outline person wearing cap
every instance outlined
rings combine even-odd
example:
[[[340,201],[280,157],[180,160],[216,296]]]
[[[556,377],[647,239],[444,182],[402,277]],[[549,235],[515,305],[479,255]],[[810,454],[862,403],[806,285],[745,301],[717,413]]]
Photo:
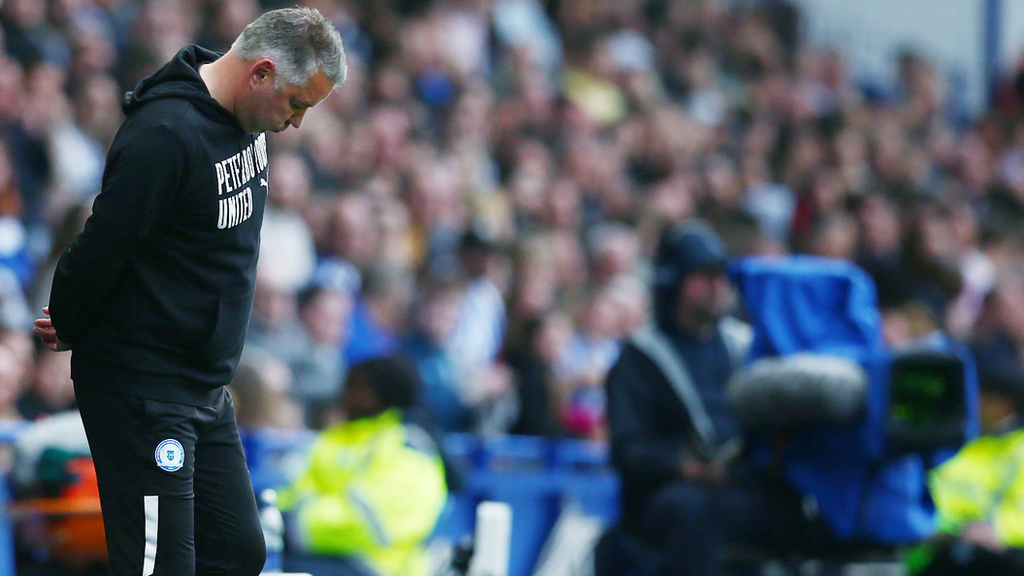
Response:
[[[980,383],[981,436],[963,447],[955,456],[933,471],[929,479],[929,485],[939,518],[939,535],[909,554],[907,563],[911,573],[921,576],[1024,576],[1024,422],[1021,417],[1024,406],[1024,373],[1017,367],[1001,367],[998,362],[980,362],[983,366]]]
[[[654,262],[654,323],[630,336],[606,380],[612,462],[622,478],[622,541],[642,544],[634,547],[657,574],[712,576],[722,573],[721,553],[726,542],[763,543],[773,534],[781,538],[799,506],[796,499],[780,498],[766,482],[741,463],[740,424],[727,399],[726,384],[743,362],[753,334],[748,326],[724,315],[731,294],[725,271],[727,252],[719,236],[703,221],[678,223],[663,234]],[[614,549],[607,536],[598,549],[599,565],[615,553],[602,554],[601,545]],[[609,560],[607,572],[620,571],[615,560]]]

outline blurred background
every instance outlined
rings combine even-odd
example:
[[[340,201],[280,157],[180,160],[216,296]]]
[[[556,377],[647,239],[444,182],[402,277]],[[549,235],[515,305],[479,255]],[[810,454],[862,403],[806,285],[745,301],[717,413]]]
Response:
[[[419,371],[424,417],[436,431],[497,439],[506,434],[591,441],[597,452],[607,438],[603,378],[617,357],[621,339],[648,320],[651,258],[665,226],[697,215],[712,223],[733,254],[812,254],[854,261],[875,279],[887,343],[894,347],[940,329],[988,360],[1022,366],[1024,343],[1024,25],[1024,0],[777,0],[306,0],[334,22],[346,42],[348,81],[307,115],[302,128],[270,136],[271,190],[263,231],[256,300],[244,356],[233,389],[242,428],[317,431],[330,423],[348,368],[366,359],[400,353]],[[1,0],[0,22],[0,419],[31,422],[74,408],[69,355],[43,353],[30,336],[31,321],[46,303],[55,260],[81,227],[99,190],[106,150],[122,119],[121,95],[190,42],[224,52],[241,29],[264,10],[295,4],[268,0]]]

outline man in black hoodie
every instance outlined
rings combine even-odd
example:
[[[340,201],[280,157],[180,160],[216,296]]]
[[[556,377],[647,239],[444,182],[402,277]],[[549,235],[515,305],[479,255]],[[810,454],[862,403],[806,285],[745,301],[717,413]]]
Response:
[[[224,56],[190,45],[124,97],[126,118],[110,148],[100,193],[84,229],[59,259],[46,318],[37,319],[35,332],[51,350],[73,350],[72,377],[98,475],[110,561],[114,575],[189,574],[256,575],[264,568],[265,547],[230,397],[224,387],[235,373],[252,305],[261,221],[268,192],[267,132],[300,127],[305,111],[322,100],[345,78],[346,68],[341,38],[330,22],[314,9],[287,9],[268,12],[248,26]]]
[[[654,324],[631,335],[606,380],[612,462],[622,479],[623,532],[646,544],[654,553],[649,571],[661,575],[718,576],[724,570],[720,553],[724,544],[739,542],[778,546],[797,522],[790,500],[775,497],[761,477],[751,474],[741,456],[740,421],[728,401],[726,385],[732,374],[743,365],[753,334],[748,325],[723,315],[727,301],[726,248],[716,233],[705,222],[693,221],[675,225],[664,233],[656,256],[653,292],[655,313]],[[624,569],[613,564],[617,559],[603,554],[598,574]],[[613,540],[614,533],[603,544],[605,551]],[[629,574],[639,573],[640,567],[630,567]],[[627,537],[620,542],[636,541]]]

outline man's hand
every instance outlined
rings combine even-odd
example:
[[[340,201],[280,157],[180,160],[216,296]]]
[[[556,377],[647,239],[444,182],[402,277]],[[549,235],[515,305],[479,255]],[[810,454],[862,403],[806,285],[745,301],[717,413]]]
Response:
[[[683,456],[681,471],[683,478],[711,486],[716,486],[720,485],[725,481],[726,473],[725,468],[720,463],[706,462],[690,454],[687,454]]]
[[[64,351],[71,350],[71,346],[58,338],[56,331],[49,317],[35,319],[33,332],[36,336],[40,337],[46,347],[54,351]],[[49,316],[49,309],[47,305],[43,309],[44,314]]]
[[[996,552],[1001,552],[1005,550],[1006,546],[1000,539],[991,523],[987,522],[974,522],[968,524],[962,529],[961,536],[962,539]]]

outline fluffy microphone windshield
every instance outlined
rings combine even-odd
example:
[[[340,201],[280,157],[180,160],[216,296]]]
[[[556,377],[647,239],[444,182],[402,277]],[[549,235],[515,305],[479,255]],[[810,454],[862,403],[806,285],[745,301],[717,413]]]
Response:
[[[863,412],[869,376],[857,362],[839,357],[807,354],[798,354],[785,357],[761,359],[734,375],[728,386],[729,399],[741,422],[749,428],[775,428],[812,423],[845,424],[853,421]]]

